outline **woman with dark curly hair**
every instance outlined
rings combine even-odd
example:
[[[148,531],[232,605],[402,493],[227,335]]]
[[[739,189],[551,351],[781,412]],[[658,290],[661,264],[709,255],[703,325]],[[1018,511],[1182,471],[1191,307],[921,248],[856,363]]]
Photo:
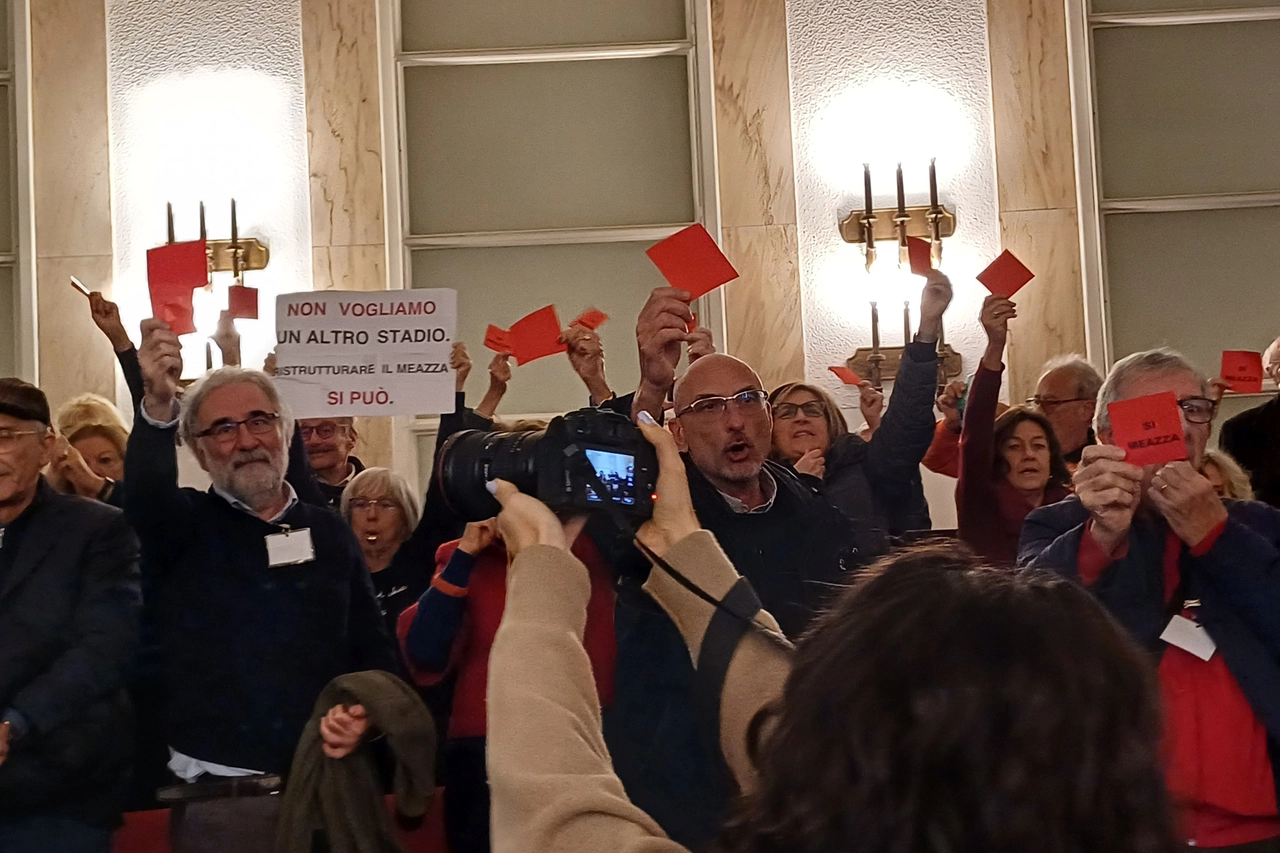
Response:
[[[1051,424],[1043,414],[1021,407],[1012,407],[997,419],[998,396],[1004,367],[1002,359],[1007,335],[1007,321],[1016,317],[1016,306],[1004,296],[990,295],[984,303],[980,317],[989,341],[970,388],[961,431],[959,475],[956,490],[958,535],[981,557],[1002,566],[1016,565],[1019,538],[1025,517],[1036,508],[1065,499],[1070,493],[1070,474]]]
[[[693,513],[681,459],[669,434],[648,422],[641,429],[658,450],[660,472],[654,516],[638,533],[646,547],[721,604],[716,608],[656,567],[644,586],[682,631],[705,689],[707,720],[744,795],[720,842],[723,853],[1168,853],[1178,848],[1159,758],[1160,730],[1155,675],[1144,653],[1081,586],[1047,573],[997,571],[984,566],[964,548],[933,546],[889,556],[863,573],[792,651],[775,637],[776,624]],[[601,737],[600,709],[582,639],[590,590],[586,568],[567,551],[574,535],[542,504],[501,481],[494,488],[504,510],[497,519],[511,560],[505,613],[489,659],[488,748],[494,851],[678,853],[683,850],[626,798]]]

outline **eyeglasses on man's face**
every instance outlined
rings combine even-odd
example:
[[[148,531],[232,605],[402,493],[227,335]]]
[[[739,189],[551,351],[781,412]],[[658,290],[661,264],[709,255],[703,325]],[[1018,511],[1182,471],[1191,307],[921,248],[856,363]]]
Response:
[[[26,430],[0,429],[0,453],[12,452],[18,445],[21,439],[28,436],[37,436],[44,435],[46,431],[40,430]]]
[[[1185,397],[1177,401],[1185,419],[1192,424],[1208,424],[1212,422],[1218,405],[1215,401],[1205,397]]]
[[[299,430],[304,441],[308,439],[313,435],[322,440],[327,440],[340,433],[345,434],[349,426],[343,424],[323,423],[315,426],[300,425]]]
[[[1034,407],[1047,414],[1055,410],[1064,405],[1075,403],[1088,402],[1094,402],[1095,398],[1090,397],[1080,398],[1057,399],[1034,396],[1026,400],[1026,404]]]
[[[205,430],[196,433],[196,438],[212,438],[221,445],[229,445],[235,442],[238,436],[242,424],[251,435],[260,436],[272,433],[276,428],[276,424],[280,417],[278,413],[255,412],[245,419],[239,420],[221,419]]]
[[[792,403],[779,403],[773,406],[774,416],[780,420],[793,420],[802,412],[807,418],[819,419],[824,417],[826,412],[824,404],[820,401],[814,400],[798,404]]]
[[[388,513],[396,510],[400,507],[395,502],[386,499],[374,500],[362,498],[356,498],[349,501],[349,506],[352,511],[367,512],[375,508],[381,512]]]
[[[711,417],[724,415],[730,406],[741,413],[751,413],[765,409],[767,405],[767,393],[759,388],[740,392],[729,397],[706,397],[696,400],[688,406],[676,412],[677,418],[689,415],[696,417]]]

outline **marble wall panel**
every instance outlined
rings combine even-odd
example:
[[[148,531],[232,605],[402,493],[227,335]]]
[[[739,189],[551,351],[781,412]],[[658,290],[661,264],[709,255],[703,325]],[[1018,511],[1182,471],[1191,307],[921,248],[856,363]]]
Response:
[[[805,366],[796,224],[796,205],[791,126],[786,7],[784,0],[711,0],[722,246],[743,277],[725,290],[727,336],[726,351],[747,361],[760,373],[767,386],[803,378]]]
[[[1077,217],[1074,209],[1012,211],[1001,214],[1003,244],[1038,274],[1016,297],[1020,317],[1011,324],[1006,358],[1011,401],[1023,400],[1032,395],[1043,364],[1054,356],[1070,353],[1085,353],[1086,345]]]
[[[40,370],[39,383],[55,409],[70,398],[85,392],[94,392],[111,399],[116,398],[116,361],[112,348],[91,319],[85,298],[67,284],[69,275],[74,275],[98,289],[109,292],[113,274],[113,259],[111,254],[77,257],[41,257],[36,260],[36,273],[39,289],[38,335],[40,350]]]
[[[799,278],[797,231],[795,225],[767,225],[723,229],[723,248],[742,277],[727,286],[726,297],[728,336],[727,351],[752,365],[760,375],[766,388],[772,388],[785,382],[802,380],[806,374]]]

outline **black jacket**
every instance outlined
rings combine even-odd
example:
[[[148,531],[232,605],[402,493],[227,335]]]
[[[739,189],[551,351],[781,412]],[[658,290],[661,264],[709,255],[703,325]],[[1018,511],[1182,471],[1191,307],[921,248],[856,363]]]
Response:
[[[637,572],[627,570],[619,584],[614,624],[618,643],[613,706],[604,713],[604,735],[617,772],[633,802],[648,813],[675,841],[697,850],[717,835],[733,792],[712,722],[703,716],[693,664],[677,628],[655,602],[639,588]],[[765,606],[792,638],[801,634],[826,601],[847,579],[847,572],[864,561],[849,520],[803,484],[787,468],[767,461],[766,465],[779,487],[772,507],[764,514],[735,514],[718,491],[686,460],[694,509],[702,526],[712,532],[739,573],[748,578]]]
[[[178,488],[173,428],[157,428],[139,417],[130,436],[126,465],[128,515],[147,552],[146,568],[163,641],[167,687],[166,732],[170,746],[197,759],[267,772],[284,773],[316,699],[331,679],[349,672],[371,669],[398,670],[395,652],[376,602],[370,577],[351,529],[331,510],[299,502],[281,518],[282,526],[310,530],[316,559],[299,565],[268,567],[265,537],[282,529],[231,506],[218,494]]]
[[[1249,472],[1256,499],[1280,508],[1280,396],[1267,403],[1239,414],[1224,423],[1221,434],[1220,446]]]
[[[1226,664],[1266,732],[1272,766],[1280,792],[1280,511],[1256,501],[1227,501],[1228,519],[1225,529],[1207,553],[1195,557],[1183,546],[1180,562],[1184,598],[1200,600],[1197,617],[1216,644]],[[1164,591],[1163,556],[1168,527],[1162,519],[1137,518],[1130,530],[1127,555],[1106,568],[1090,590],[1140,644],[1158,658],[1166,646],[1159,638],[1169,620]],[[1051,570],[1078,581],[1078,552],[1089,514],[1077,498],[1034,510],[1023,523],[1019,561],[1021,565]]]
[[[51,811],[107,826],[117,821],[124,796],[131,753],[131,713],[122,693],[137,643],[140,601],[137,541],[120,511],[97,501],[59,494],[42,481],[36,499],[19,520],[23,531],[8,547],[18,549],[7,558],[0,579],[0,712],[12,708],[22,715],[31,731],[14,743],[9,757],[0,767],[0,817]]]

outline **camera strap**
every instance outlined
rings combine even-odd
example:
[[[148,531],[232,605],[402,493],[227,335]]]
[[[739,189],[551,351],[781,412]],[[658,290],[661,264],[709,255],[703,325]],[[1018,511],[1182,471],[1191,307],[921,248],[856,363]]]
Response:
[[[654,552],[639,538],[636,528],[627,517],[608,496],[610,491],[605,487],[583,449],[571,443],[563,451],[569,463],[601,499],[604,509],[616,526],[629,537],[643,555],[685,589],[716,610],[703,641],[704,652],[709,641],[714,646],[723,646],[716,637],[732,638],[732,648],[746,631],[734,630],[731,626],[738,624],[755,631],[772,644],[791,653],[795,646],[780,632],[754,618],[762,609],[760,601],[745,579],[740,579],[722,601],[712,596]]]

